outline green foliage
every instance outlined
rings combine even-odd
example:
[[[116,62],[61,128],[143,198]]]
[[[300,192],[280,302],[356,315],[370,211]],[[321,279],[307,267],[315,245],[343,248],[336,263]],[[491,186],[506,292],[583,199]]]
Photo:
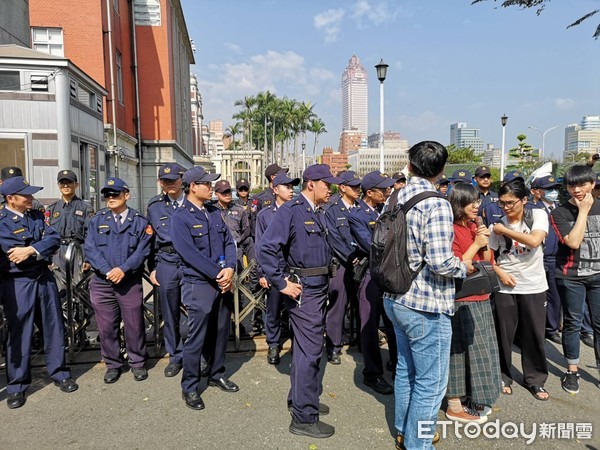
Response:
[[[512,148],[508,150],[509,162],[506,167],[506,171],[519,170],[523,172],[526,176],[539,166],[539,150],[526,142],[527,136],[523,134],[517,136],[518,143],[517,147]]]
[[[447,148],[449,156],[448,157],[447,164],[467,164],[480,163],[482,160],[482,156],[475,154],[474,150],[470,147],[464,148],[458,148],[453,144],[449,144]]]

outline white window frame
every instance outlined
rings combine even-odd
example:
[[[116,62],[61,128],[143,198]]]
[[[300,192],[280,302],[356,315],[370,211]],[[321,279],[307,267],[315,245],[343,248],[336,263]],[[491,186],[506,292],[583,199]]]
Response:
[[[31,35],[32,49],[40,51],[57,56],[64,56],[64,33],[62,28],[54,27],[31,27]]]

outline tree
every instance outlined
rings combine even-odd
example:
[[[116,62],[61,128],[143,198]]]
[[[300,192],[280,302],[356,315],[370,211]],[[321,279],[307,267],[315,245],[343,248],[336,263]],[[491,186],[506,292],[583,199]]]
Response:
[[[232,142],[234,152],[236,149],[236,136],[240,133],[241,129],[241,125],[239,122],[230,126],[226,129],[226,133],[230,135],[232,138]]]
[[[541,14],[550,0],[502,0],[501,6],[506,8],[507,7],[516,6],[524,9],[537,8],[536,12],[537,16]],[[600,11],[597,9],[590,12],[581,17],[566,27],[567,29],[576,26],[580,24]],[[593,34],[594,39],[598,39],[600,36],[600,23]],[[472,0],[472,4],[480,3],[488,0]]]
[[[318,142],[318,137],[322,134],[327,133],[324,122],[318,117],[311,118],[310,124],[308,130],[314,134],[313,156],[315,155]]]
[[[539,164],[539,149],[535,148],[526,142],[527,136],[523,134],[517,136],[518,143],[517,146],[508,150],[509,162],[506,167],[507,171],[516,170],[520,170],[526,175],[532,172]]]
[[[482,156],[475,153],[471,147],[463,148],[458,148],[453,144],[449,144],[451,145],[447,146],[448,156],[447,164],[476,164],[481,162]]]

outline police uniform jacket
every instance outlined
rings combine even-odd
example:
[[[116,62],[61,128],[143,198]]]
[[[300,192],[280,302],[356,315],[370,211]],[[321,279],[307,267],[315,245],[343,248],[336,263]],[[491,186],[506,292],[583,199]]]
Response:
[[[56,252],[60,245],[60,236],[57,231],[45,224],[44,214],[37,210],[30,210],[21,217],[17,214],[4,208],[0,212],[0,273],[4,276],[39,276],[50,264],[52,255]],[[22,263],[16,264],[9,261],[7,254],[8,250],[14,247],[27,247],[31,246],[40,254],[32,256]]]
[[[225,267],[235,269],[237,263],[235,242],[221,215],[219,209],[209,204],[201,209],[186,199],[181,207],[176,210],[172,218],[171,227],[174,248],[182,258],[182,270],[184,278],[193,282],[197,280],[214,282],[217,276],[222,269],[218,264],[220,256],[225,256]]]
[[[239,247],[251,236],[251,229],[249,220],[246,212],[243,207],[230,202],[227,208],[222,208],[218,202],[215,206],[221,211],[222,217],[234,238],[237,246]]]
[[[277,213],[261,238],[257,249],[258,261],[270,283],[280,291],[287,286],[284,273],[280,265],[280,256],[282,253],[284,259],[288,266],[298,268],[311,268],[326,267],[330,264],[332,255],[327,240],[324,215],[314,210],[304,195],[300,194],[297,198],[286,203],[279,207]],[[311,278],[307,277],[307,284]]]
[[[153,231],[147,219],[134,209],[130,208],[118,231],[113,212],[109,209],[104,207],[90,221],[84,247],[87,260],[99,276],[103,277],[114,268],[118,267],[127,275],[141,273],[146,259],[150,254]]]
[[[545,204],[542,200],[538,200],[540,201],[533,203],[534,207],[537,207],[546,211],[549,215],[550,226],[549,227],[548,233],[544,241],[544,260],[555,260],[556,255],[558,250],[559,239],[553,226],[552,225],[552,220],[549,212]],[[560,205],[553,203],[555,208]]]
[[[340,197],[334,203],[330,204],[325,213],[325,216],[329,237],[328,241],[335,254],[343,264],[350,264],[355,257],[355,243],[351,233],[348,217],[350,212]]]
[[[264,234],[266,230],[273,220],[276,214],[279,209],[275,203],[270,207],[264,209],[258,212],[257,218],[256,231],[256,235],[257,249],[260,244],[260,240]],[[286,263],[282,253],[280,253],[278,265],[282,271],[285,267]],[[259,263],[257,269],[259,279],[266,276]]]
[[[169,196],[163,193],[156,196],[150,199],[147,210],[147,218],[154,231],[153,240],[152,251],[148,261],[149,270],[152,271],[156,268],[160,252],[160,257],[169,262],[176,263],[180,260],[179,256],[174,249],[172,242],[170,223],[172,215],[176,212]]]
[[[483,192],[479,191],[478,197],[481,202],[481,204],[478,210],[478,214],[481,215],[481,211],[482,213],[484,207],[491,203],[494,203],[498,201],[498,194],[494,191],[489,189],[488,194],[484,194]]]
[[[46,211],[46,215],[48,224],[58,231],[62,239],[62,243],[68,243],[69,240],[75,240],[81,243],[84,242],[86,233],[90,218],[93,214],[93,210],[90,204],[75,196],[68,203],[61,199],[51,204]]]
[[[275,195],[272,189],[269,187],[254,197],[257,201],[257,212],[264,208],[270,207],[276,202]]]
[[[351,233],[360,250],[368,256],[370,253],[372,242],[372,237],[375,223],[379,215],[377,211],[372,209],[364,200],[359,200],[357,206],[350,211],[349,220]]]
[[[249,222],[251,231],[250,235],[253,239],[255,237],[255,233],[257,216],[257,208],[258,200],[255,205],[252,199],[248,197],[245,201],[238,197],[238,198],[233,201],[233,203],[242,207],[245,211],[248,217]]]

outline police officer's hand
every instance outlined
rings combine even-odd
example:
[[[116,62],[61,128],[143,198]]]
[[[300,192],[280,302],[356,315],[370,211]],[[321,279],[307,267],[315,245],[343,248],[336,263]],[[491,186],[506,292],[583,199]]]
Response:
[[[265,277],[263,277],[259,279],[259,285],[263,288],[268,289],[270,287],[268,281]]]
[[[108,280],[112,282],[112,283],[117,284],[122,281],[123,277],[124,279],[125,273],[118,266],[110,271],[106,274],[107,281]]]
[[[280,292],[294,299],[301,295],[302,291],[302,287],[301,284],[295,283],[286,278],[286,288],[282,289]]]
[[[32,256],[36,255],[35,249],[31,246],[27,247],[14,247],[8,250],[7,255],[10,261],[16,264],[22,263],[28,259]]]
[[[150,274],[150,281],[156,286],[160,286],[160,283],[157,281],[156,276],[156,270],[153,270]]]
[[[222,293],[228,292],[232,287],[232,279],[235,271],[231,268],[223,268],[219,273],[216,278],[218,285],[221,289]]]
[[[85,272],[89,271],[91,268],[91,264],[87,262],[84,262],[82,266],[82,271]]]

